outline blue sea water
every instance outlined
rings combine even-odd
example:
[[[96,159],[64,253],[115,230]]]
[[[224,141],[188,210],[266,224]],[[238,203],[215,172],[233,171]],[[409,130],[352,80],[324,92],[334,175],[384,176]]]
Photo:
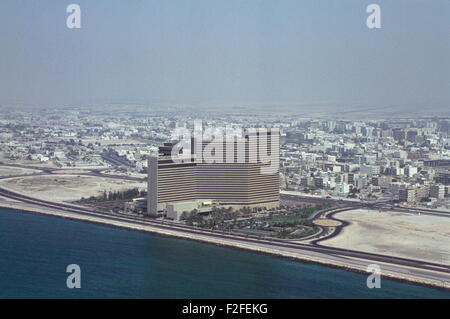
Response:
[[[382,287],[378,289],[367,289],[365,275],[339,269],[332,268],[207,244],[61,218],[27,213],[0,208],[0,298],[450,298],[450,292],[446,291],[382,278]],[[78,264],[81,268],[81,289],[69,289],[66,285],[66,267],[70,264]]]

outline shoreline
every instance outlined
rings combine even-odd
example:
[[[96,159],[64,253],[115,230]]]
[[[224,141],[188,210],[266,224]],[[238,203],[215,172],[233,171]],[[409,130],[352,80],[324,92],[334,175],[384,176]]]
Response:
[[[184,233],[177,230],[162,229],[151,225],[139,225],[126,221],[109,220],[105,217],[100,217],[86,216],[81,214],[64,212],[54,209],[48,209],[33,207],[22,207],[19,202],[0,202],[0,208],[4,208],[29,213],[46,215],[93,223],[106,226],[115,227],[137,231],[153,233],[158,235],[193,240],[204,243],[212,244],[219,246],[248,251],[304,262],[318,264],[329,267],[342,269],[364,274],[371,274],[366,271],[366,267],[350,264],[317,256],[313,256],[294,252],[280,250],[259,245],[249,244],[238,242],[232,238],[228,239],[221,239],[210,237],[206,235]],[[450,291],[450,281],[445,282],[438,280],[423,278],[419,278],[412,275],[408,275],[390,271],[383,271],[381,276],[394,280]]]

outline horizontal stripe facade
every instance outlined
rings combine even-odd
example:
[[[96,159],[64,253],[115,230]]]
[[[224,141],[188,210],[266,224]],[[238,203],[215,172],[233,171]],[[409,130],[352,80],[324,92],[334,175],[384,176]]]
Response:
[[[277,134],[270,134],[267,139],[260,139],[259,136],[245,139],[244,147],[235,146],[233,156],[227,156],[227,147],[224,141],[211,141],[202,143],[202,149],[212,151],[204,154],[203,161],[199,161],[199,157],[194,154],[187,157],[183,155],[184,163],[177,162],[178,158],[172,159],[166,145],[164,151],[166,155],[149,161],[149,200],[157,201],[157,206],[161,207],[170,202],[200,200],[205,199],[212,200],[220,204],[252,206],[261,206],[274,207],[279,206],[279,190],[280,186],[279,167],[279,138],[277,130]],[[213,162],[218,154],[224,162]],[[242,158],[242,154],[246,155],[243,163],[236,160]],[[218,146],[223,148],[216,153],[213,149]],[[229,162],[230,158],[234,158],[233,162]]]

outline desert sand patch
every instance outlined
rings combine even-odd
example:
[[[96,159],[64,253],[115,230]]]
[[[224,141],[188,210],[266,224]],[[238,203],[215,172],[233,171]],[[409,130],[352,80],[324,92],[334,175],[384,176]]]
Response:
[[[60,175],[53,174],[40,176],[13,178],[0,181],[0,186],[22,194],[46,200],[58,202],[78,200],[82,197],[98,196],[104,191],[112,191],[123,190],[137,187],[141,189],[146,188],[146,183],[121,179],[105,178],[92,176],[74,175]]]
[[[317,219],[312,222],[315,224],[321,226],[329,227],[333,227],[340,226],[342,224],[341,222],[329,219]]]
[[[18,167],[0,166],[0,177],[12,176],[19,175],[31,174],[40,172],[39,170],[23,168]]]
[[[425,260],[440,263],[450,264],[450,217],[445,217],[394,212],[380,212],[376,210],[370,210],[358,209],[335,214],[336,218],[350,222],[352,225],[345,227],[342,233],[336,237],[322,242],[323,245],[384,254],[394,256]]]

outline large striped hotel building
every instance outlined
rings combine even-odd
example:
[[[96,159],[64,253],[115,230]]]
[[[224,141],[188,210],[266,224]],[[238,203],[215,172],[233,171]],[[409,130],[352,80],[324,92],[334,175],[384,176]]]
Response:
[[[165,143],[159,150],[159,157],[149,157],[148,168],[148,197],[147,214],[153,216],[164,211],[169,203],[203,200],[214,202],[218,205],[231,206],[238,208],[243,206],[272,208],[279,206],[279,129],[247,129],[241,137],[210,141],[203,141],[195,147],[195,141],[191,145],[191,150],[188,156],[182,155],[175,159],[171,154],[174,143]],[[217,150],[221,143],[222,152]],[[182,163],[179,161],[182,157],[186,160]]]

